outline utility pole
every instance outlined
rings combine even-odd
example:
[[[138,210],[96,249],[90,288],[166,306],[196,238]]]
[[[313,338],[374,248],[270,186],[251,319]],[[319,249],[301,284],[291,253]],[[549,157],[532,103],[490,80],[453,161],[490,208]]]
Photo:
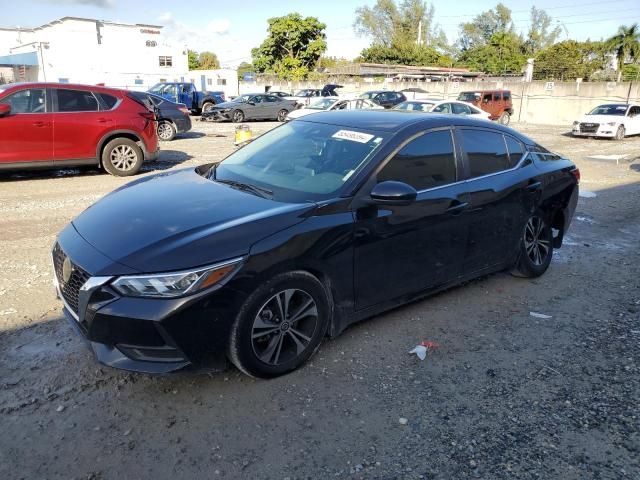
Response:
[[[417,44],[419,47],[422,43],[422,20],[420,20],[418,24],[418,33]]]

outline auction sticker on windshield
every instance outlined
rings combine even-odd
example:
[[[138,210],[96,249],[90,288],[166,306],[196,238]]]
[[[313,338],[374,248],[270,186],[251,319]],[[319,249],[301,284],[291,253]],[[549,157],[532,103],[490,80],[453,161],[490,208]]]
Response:
[[[355,131],[345,130],[340,130],[331,136],[334,138],[354,141],[360,143],[366,143],[370,141],[374,136],[374,135],[364,133]]]

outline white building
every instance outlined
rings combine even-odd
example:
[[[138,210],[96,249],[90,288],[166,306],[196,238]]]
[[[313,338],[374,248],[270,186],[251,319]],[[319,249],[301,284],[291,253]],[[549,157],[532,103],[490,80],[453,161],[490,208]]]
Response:
[[[102,84],[107,86],[145,90],[159,81],[188,81],[188,59],[186,46],[171,46],[163,36],[162,26],[141,24],[127,24],[73,17],[65,17],[39,27],[31,28],[0,28],[0,82],[19,81],[39,81]],[[200,88],[199,82],[193,82]]]
[[[227,98],[238,95],[239,84],[237,70],[231,69],[217,69],[215,70],[191,70],[185,76],[184,80],[193,83],[198,90],[207,91],[224,91]]]

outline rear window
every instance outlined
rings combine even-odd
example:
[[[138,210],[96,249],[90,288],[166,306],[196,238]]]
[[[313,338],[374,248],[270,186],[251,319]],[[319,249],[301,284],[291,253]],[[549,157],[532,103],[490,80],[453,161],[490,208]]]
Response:
[[[470,171],[470,175],[472,178],[486,175],[509,169],[510,167],[509,157],[503,135],[499,133],[480,130],[472,130],[466,129],[461,131],[463,148],[467,155]]]
[[[511,167],[515,167],[520,161],[524,155],[525,151],[523,145],[512,137],[505,135],[504,137],[509,155],[510,163]]]
[[[100,106],[101,110],[110,110],[114,108],[118,101],[118,98],[112,95],[107,94],[103,93],[98,93],[96,95],[100,102]]]
[[[82,112],[99,111],[99,106],[96,97],[89,91],[64,89],[56,89],[57,97],[57,112]]]

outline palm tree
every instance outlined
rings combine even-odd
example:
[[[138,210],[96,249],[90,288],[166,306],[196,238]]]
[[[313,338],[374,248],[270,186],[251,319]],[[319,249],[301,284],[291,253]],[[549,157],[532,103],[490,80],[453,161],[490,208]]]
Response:
[[[633,61],[640,59],[640,29],[637,22],[629,27],[624,26],[620,26],[617,34],[610,38],[607,42],[612,50],[616,53],[618,68],[618,83],[621,79],[623,66],[626,59],[629,58]]]

